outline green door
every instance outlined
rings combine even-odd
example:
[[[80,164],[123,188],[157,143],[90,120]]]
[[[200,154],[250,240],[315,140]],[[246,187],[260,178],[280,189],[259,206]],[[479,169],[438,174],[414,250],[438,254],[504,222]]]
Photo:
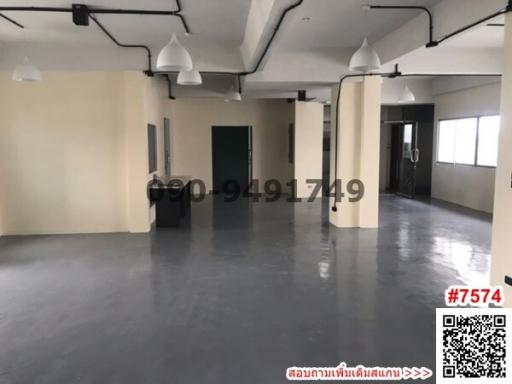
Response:
[[[245,191],[248,187],[250,179],[251,137],[250,127],[218,126],[212,127],[212,143],[213,185],[214,191],[220,193],[223,191],[223,185],[229,181],[228,191],[232,191],[234,182],[240,187],[240,191]]]

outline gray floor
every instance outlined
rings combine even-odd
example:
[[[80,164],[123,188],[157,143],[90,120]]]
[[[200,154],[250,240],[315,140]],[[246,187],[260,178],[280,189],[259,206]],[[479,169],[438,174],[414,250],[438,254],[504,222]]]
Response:
[[[76,383],[107,384],[175,383],[179,384],[284,383],[287,366],[334,366],[343,360],[350,364],[434,367],[435,308],[443,305],[443,293],[449,284],[486,282],[489,262],[490,217],[445,204],[436,205],[386,196],[381,199],[381,230],[338,230],[325,224],[326,206],[319,203],[244,203],[225,204],[209,200],[193,206],[192,228],[162,231],[146,235],[119,234],[62,236],[10,237],[0,239],[0,383]]]

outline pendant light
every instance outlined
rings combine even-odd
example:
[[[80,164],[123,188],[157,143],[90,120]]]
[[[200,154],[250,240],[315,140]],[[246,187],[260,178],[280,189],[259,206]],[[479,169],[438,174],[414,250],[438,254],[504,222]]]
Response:
[[[176,37],[174,32],[169,43],[164,47],[163,47],[158,56],[156,65],[158,70],[167,71],[189,71],[193,69],[192,59],[189,53],[179,42]]]
[[[241,83],[240,76],[235,77],[238,81],[239,91],[235,90],[234,86],[232,86],[230,90],[225,93],[224,97],[224,101],[227,102],[239,102],[242,100],[241,91]]]
[[[232,89],[225,93],[224,97],[224,101],[227,102],[240,102],[242,99],[241,94],[233,89],[232,87]]]
[[[367,38],[365,38],[362,45],[353,55],[350,61],[349,67],[351,71],[356,71],[366,73],[374,70],[378,70],[381,65],[380,59],[377,53],[368,43]]]
[[[27,55],[25,55],[22,63],[16,66],[12,74],[12,80],[20,82],[37,82],[42,80],[42,76],[40,70],[31,63]],[[26,35],[26,29],[23,32],[23,40],[24,46],[26,53],[28,50],[28,45]]]
[[[416,100],[415,96],[411,90],[409,88],[407,84],[406,84],[398,102],[400,103],[404,103],[413,102]]]
[[[201,85],[202,83],[202,79],[201,75],[198,70],[193,69],[192,70],[179,72],[177,80],[177,83],[180,85],[192,86],[197,85]]]
[[[37,82],[42,80],[42,76],[40,70],[32,64],[27,56],[25,56],[23,62],[16,67],[13,72],[12,77],[13,81],[24,82]]]

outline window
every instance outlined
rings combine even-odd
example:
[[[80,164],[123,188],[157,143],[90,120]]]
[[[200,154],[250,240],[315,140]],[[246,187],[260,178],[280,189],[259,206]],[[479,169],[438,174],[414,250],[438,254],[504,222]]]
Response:
[[[457,124],[455,138],[455,164],[474,165],[475,163],[475,154],[477,131],[477,118],[473,119],[465,119],[457,120]]]
[[[479,118],[470,118],[447,120],[441,120],[439,123],[438,135],[437,162],[456,164],[486,166],[496,166],[497,162],[497,151],[500,120],[500,116],[488,116]]]
[[[440,121],[439,127],[438,148],[438,162],[454,163],[455,136],[456,130],[456,120],[448,120],[444,121]]]
[[[477,165],[482,166],[490,166],[495,167],[497,164],[497,156],[498,140],[500,124],[500,116],[489,116],[480,118],[478,133],[478,148]]]

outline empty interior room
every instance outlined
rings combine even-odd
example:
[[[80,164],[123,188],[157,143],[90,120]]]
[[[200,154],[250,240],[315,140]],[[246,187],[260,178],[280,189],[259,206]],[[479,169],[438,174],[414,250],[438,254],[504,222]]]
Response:
[[[492,317],[493,338],[504,337],[505,320],[512,339],[512,258],[509,245],[512,217],[512,0],[477,0],[96,0],[78,4],[65,0],[1,0],[0,5],[0,384],[92,383],[267,384],[317,380],[371,382],[419,380],[428,383],[464,383],[467,377],[512,379],[512,353],[459,352],[464,359],[447,352],[446,319],[474,310]]]

